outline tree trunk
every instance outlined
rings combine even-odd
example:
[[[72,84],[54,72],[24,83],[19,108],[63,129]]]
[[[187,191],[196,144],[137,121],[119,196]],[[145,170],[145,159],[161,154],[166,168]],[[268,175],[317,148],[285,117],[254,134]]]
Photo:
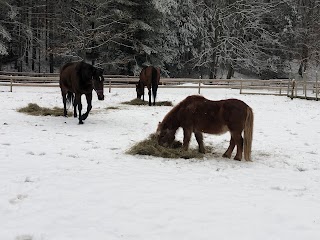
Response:
[[[233,64],[228,64],[228,70],[227,77],[225,78],[230,79],[232,79],[230,78],[234,76],[234,69],[232,65]]]

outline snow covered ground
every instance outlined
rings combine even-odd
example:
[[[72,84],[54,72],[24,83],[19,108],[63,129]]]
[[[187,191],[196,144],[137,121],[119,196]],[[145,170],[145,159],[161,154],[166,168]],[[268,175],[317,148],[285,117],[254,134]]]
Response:
[[[203,159],[177,159],[171,160],[146,156],[131,156],[124,152],[136,143],[155,131],[157,124],[172,107],[127,106],[120,103],[135,98],[135,89],[113,89],[111,93],[105,92],[105,100],[101,102],[94,96],[92,113],[83,125],[78,125],[78,120],[73,118],[28,116],[15,110],[32,102],[44,107],[62,106],[59,88],[15,88],[11,94],[6,87],[1,87],[0,94],[0,240],[103,240],[107,239],[150,240],[183,240],[235,239],[239,240],[300,239],[320,240],[320,102],[296,99],[292,100],[286,97],[239,95],[239,90],[219,89],[202,89],[202,95],[213,100],[236,98],[243,100],[254,109],[255,121],[252,162],[240,162],[220,157],[228,146],[229,134],[219,136],[205,135],[204,143],[214,147],[214,153],[209,154]],[[175,105],[189,95],[198,93],[196,89],[158,89],[158,101],[172,101]],[[194,137],[190,147],[197,147]],[[181,140],[182,134],[180,130],[177,139]],[[105,109],[108,107],[118,107],[118,109]]]

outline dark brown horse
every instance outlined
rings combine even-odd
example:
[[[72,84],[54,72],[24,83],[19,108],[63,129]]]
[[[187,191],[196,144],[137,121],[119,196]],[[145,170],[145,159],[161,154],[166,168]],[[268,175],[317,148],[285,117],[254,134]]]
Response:
[[[83,62],[74,62],[65,64],[60,71],[60,81],[59,83],[61,90],[63,100],[64,110],[64,116],[67,116],[67,110],[66,106],[72,102],[74,106],[74,117],[77,117],[77,111],[76,107],[78,106],[79,116],[79,124],[83,124],[83,120],[87,118],[89,113],[92,108],[92,94],[93,88],[96,92],[99,100],[104,100],[103,87],[104,78],[103,77],[103,69],[97,68],[87,63]],[[82,108],[81,99],[81,94],[85,94],[87,102],[87,110],[85,114],[81,115]]]
[[[153,101],[153,105],[155,105],[155,101],[157,93],[158,86],[160,79],[160,68],[156,68],[152,66],[147,66],[149,67],[144,67],[141,71],[139,81],[137,85],[136,86],[137,98],[141,98],[142,95],[144,101],[144,88],[146,85],[148,89],[149,101],[149,106],[151,106],[151,90],[152,88]]]
[[[216,101],[212,101],[197,95],[187,97],[170,111],[159,124],[156,133],[159,144],[163,146],[171,146],[175,138],[175,134],[178,128],[182,126],[184,135],[183,142],[184,151],[188,149],[189,144],[192,132],[194,133],[199,146],[199,152],[205,153],[205,148],[203,142],[203,137],[202,133],[217,134],[222,134],[228,131],[231,133],[231,138],[229,146],[223,157],[230,158],[234,147],[237,146],[237,151],[234,159],[241,161],[243,149],[244,151],[244,159],[251,162],[251,152],[253,128],[253,111],[247,104],[240,100],[236,99],[231,99]],[[242,133],[244,130],[244,138],[242,138]]]

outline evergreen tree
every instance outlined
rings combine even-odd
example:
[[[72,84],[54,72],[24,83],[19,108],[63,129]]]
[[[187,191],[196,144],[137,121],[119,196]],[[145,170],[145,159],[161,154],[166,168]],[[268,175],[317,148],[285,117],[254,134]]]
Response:
[[[14,17],[14,13],[10,11],[11,9],[11,7],[8,2],[1,0],[0,1],[0,7],[2,10],[0,16],[0,57],[6,56],[9,54],[8,51],[8,45],[11,40],[11,35],[7,29],[6,23],[9,19],[10,20],[12,21]]]

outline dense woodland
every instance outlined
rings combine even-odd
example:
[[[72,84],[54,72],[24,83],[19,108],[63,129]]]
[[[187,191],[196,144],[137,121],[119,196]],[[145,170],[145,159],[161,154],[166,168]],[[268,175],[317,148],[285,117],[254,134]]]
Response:
[[[143,65],[153,65],[161,67],[163,75],[174,77],[207,77],[214,78],[225,77],[229,78],[233,76],[234,71],[266,78],[285,78],[290,70],[299,73],[320,65],[320,1],[312,0],[142,0],[0,0],[0,69],[4,70],[46,72],[58,72],[62,64],[69,61],[84,60],[104,68],[106,74],[121,74],[136,75]]]

